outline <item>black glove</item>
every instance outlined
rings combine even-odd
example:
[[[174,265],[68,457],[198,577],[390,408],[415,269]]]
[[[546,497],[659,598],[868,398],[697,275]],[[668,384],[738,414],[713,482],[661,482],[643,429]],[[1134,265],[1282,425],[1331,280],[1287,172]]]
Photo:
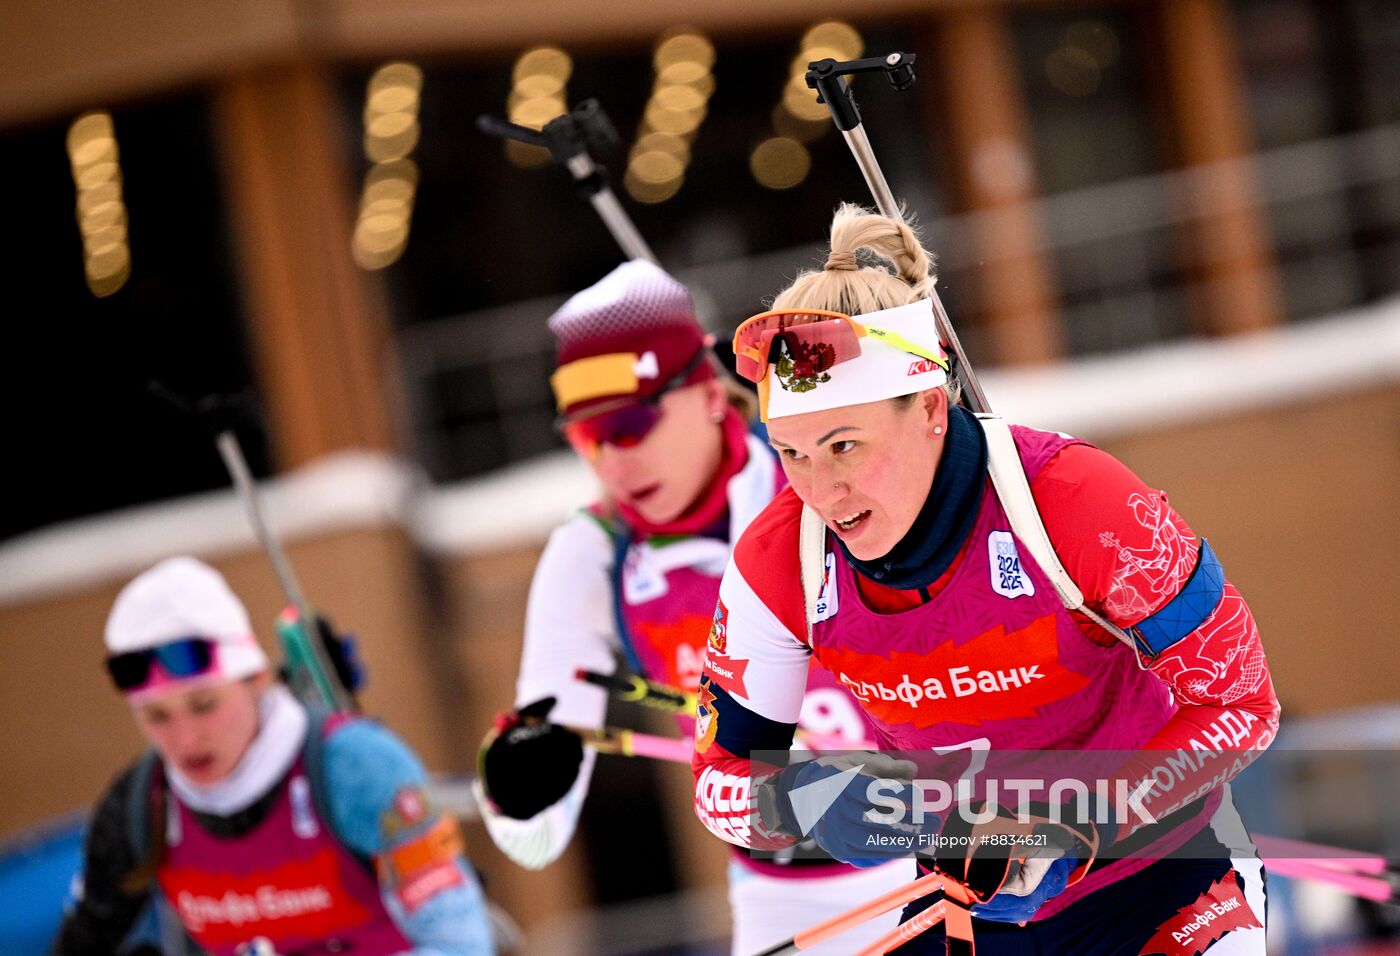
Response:
[[[583,741],[577,733],[546,720],[557,699],[548,696],[521,709],[498,715],[493,729],[484,740],[479,754],[478,769],[485,791],[497,808],[508,817],[525,820],[563,799],[577,778],[583,757]]]

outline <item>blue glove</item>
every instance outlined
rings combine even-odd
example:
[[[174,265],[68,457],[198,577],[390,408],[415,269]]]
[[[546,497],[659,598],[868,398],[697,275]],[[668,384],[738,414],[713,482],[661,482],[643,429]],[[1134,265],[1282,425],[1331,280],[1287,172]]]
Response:
[[[876,866],[893,859],[909,857],[922,848],[920,838],[923,831],[937,832],[940,820],[934,813],[917,822],[912,817],[914,794],[909,782],[917,771],[913,763],[874,753],[821,758],[795,765],[784,771],[778,782],[782,796],[778,803],[784,831],[811,838],[834,859],[862,868]],[[893,803],[899,803],[902,809],[891,809]]]
[[[1017,873],[1007,880],[1000,891],[987,902],[973,906],[970,910],[973,916],[990,921],[1022,923],[1032,918],[1042,905],[1065,889],[1070,875],[1078,864],[1077,858],[1061,857],[1057,859],[1032,858],[1026,861]]]

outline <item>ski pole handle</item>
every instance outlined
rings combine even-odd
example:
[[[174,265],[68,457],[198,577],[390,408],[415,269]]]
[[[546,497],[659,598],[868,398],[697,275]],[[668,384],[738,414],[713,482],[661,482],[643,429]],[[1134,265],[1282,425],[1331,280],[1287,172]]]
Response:
[[[673,713],[690,713],[696,710],[696,695],[635,675],[609,675],[580,668],[574,673],[577,680],[606,689],[616,700],[641,704]]]
[[[476,120],[476,125],[481,132],[498,138],[512,140],[541,148],[548,148],[548,142],[541,132],[500,118],[490,114],[479,114]]]
[[[817,92],[819,101],[827,106],[835,124],[852,152],[881,213],[897,221],[902,221],[902,214],[869,143],[852,91],[845,76],[859,73],[884,72],[898,91],[913,86],[915,55],[895,51],[884,57],[842,62],[829,58],[810,63],[805,79],[808,86]]]
[[[576,671],[576,679],[606,689],[614,699],[654,707],[670,713],[693,713],[696,709],[696,697],[693,693],[687,694],[679,689],[634,675],[608,675],[581,668]],[[820,751],[879,750],[879,746],[873,741],[847,738],[836,735],[818,735],[799,729],[796,736],[810,749]]]
[[[577,183],[579,194],[589,201],[616,242],[630,260],[643,259],[659,265],[657,258],[645,241],[609,186],[605,169],[594,161],[592,151],[610,148],[618,144],[618,135],[596,100],[590,99],[579,104],[570,111],[552,119],[539,131],[487,114],[478,115],[476,122],[478,129],[488,135],[546,149],[555,163],[565,168]]]

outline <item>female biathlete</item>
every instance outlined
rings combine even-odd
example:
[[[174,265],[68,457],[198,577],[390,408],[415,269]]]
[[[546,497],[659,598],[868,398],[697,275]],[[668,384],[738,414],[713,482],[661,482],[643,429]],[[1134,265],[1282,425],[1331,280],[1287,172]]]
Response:
[[[216,571],[191,557],[166,559],[132,581],[120,592],[106,624],[107,668],[152,749],[117,778],[98,805],[88,834],[79,897],[51,949],[60,956],[200,952],[221,956],[311,956],[348,952],[368,956],[490,956],[494,951],[486,908],[476,878],[464,858],[455,819],[435,813],[425,797],[426,772],[411,751],[391,732],[363,718],[309,711],[273,678],[241,603]]]
[[[723,578],[716,620],[727,646],[710,649],[700,707],[714,739],[696,744],[696,813],[713,832],[738,845],[773,848],[809,835],[835,858],[861,865],[922,848],[921,872],[935,855],[950,900],[960,900],[983,953],[1263,953],[1263,877],[1224,785],[1275,733],[1279,710],[1252,615],[1210,549],[1156,491],[1107,454],[1068,436],[984,420],[960,407],[932,316],[930,258],[907,225],[847,205],[836,212],[825,268],[802,275],[734,336],[739,372],[757,382],[765,420],[790,484],[743,533]],[[951,803],[920,826],[913,805],[925,796],[921,755],[962,751],[967,772],[995,767],[999,752],[1110,754],[1117,769],[1077,817],[1037,788],[1017,810],[969,801],[976,823]],[[749,759],[755,751],[788,749],[812,658],[855,693],[889,755],[801,762]],[[947,942],[940,924],[899,951],[941,953]],[[998,852],[977,850],[979,832],[1045,849]],[[791,793],[846,771],[846,786]],[[858,265],[857,254],[881,258],[894,267]],[[910,905],[906,919],[935,902],[932,896]]]
[[[748,428],[752,396],[727,377],[706,342],[687,290],[655,265],[639,260],[626,263],[564,304],[548,323],[557,340],[558,368],[551,379],[565,435],[599,480],[603,498],[554,530],[537,566],[528,602],[516,711],[502,717],[484,745],[481,764],[487,827],[502,850],[527,869],[543,867],[559,856],[573,835],[595,759],[565,727],[598,729],[604,721],[606,691],[575,679],[579,668],[612,674],[620,654],[633,673],[692,691],[699,682],[705,646],[724,647],[724,629],[712,626],[718,586],[734,540],[786,482],[772,452]],[[826,861],[763,861],[736,854],[729,871],[734,953],[743,955],[772,944],[863,895],[875,895],[904,881],[904,868],[885,867],[862,874]],[[815,667],[812,685],[804,684],[791,722],[815,734],[863,740],[869,731],[850,693]],[[894,925],[894,917],[865,930],[872,937]]]

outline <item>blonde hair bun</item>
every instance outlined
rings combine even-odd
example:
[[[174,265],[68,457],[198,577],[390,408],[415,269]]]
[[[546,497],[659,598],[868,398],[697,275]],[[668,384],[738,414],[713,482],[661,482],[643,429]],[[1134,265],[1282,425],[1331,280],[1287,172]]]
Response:
[[[930,295],[934,286],[933,259],[910,226],[856,204],[845,203],[837,208],[830,229],[830,250],[824,269],[802,271],[790,286],[774,297],[774,309],[807,308],[829,310],[858,315],[911,303]],[[879,260],[876,265],[857,266],[860,258]]]

